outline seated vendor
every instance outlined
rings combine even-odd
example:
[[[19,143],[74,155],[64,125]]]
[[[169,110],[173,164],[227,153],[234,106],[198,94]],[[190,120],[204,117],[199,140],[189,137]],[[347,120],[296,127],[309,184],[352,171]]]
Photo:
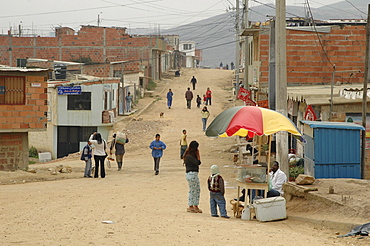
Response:
[[[274,161],[271,170],[272,171],[268,174],[270,175],[271,187],[267,194],[267,197],[274,197],[282,195],[284,194],[282,187],[283,185],[287,180],[285,173],[279,169],[279,163],[276,161]]]

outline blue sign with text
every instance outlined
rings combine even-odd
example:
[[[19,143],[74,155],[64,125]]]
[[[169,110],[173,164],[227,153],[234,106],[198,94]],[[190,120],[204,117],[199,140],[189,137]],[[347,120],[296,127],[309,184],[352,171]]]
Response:
[[[63,87],[58,87],[58,95],[81,95],[81,86],[66,87],[62,86]]]

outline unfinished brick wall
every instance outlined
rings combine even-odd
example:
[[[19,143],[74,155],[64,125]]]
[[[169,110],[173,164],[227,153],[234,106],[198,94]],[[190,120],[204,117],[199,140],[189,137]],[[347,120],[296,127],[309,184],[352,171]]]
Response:
[[[132,71],[139,71],[145,64],[152,59],[152,49],[166,52],[167,44],[163,40],[155,36],[131,36],[126,33],[126,28],[111,28],[91,26],[82,26],[77,35],[74,35],[72,30],[68,28],[58,30],[57,37],[24,37],[0,36],[0,64],[14,66],[16,63],[17,58],[39,58],[55,60],[83,62],[88,59],[96,63],[108,63],[114,61],[132,61],[125,67]],[[108,77],[108,74],[103,75]]]
[[[0,140],[1,144],[0,149],[0,171],[9,170],[14,170],[26,168],[28,165],[28,152],[27,133],[0,133]]]
[[[33,75],[25,76],[25,90],[26,98],[25,105],[0,105],[0,132],[3,130],[12,130],[16,131],[18,129],[44,129],[46,126],[47,118],[45,114],[47,111],[47,91],[46,93],[47,84],[46,80],[47,78],[43,72],[43,76]],[[20,73],[15,75],[20,76]],[[0,74],[0,76],[6,76],[4,75]],[[10,75],[6,75],[9,77]]]
[[[325,84],[330,84],[332,80],[333,64],[336,66],[335,83],[338,81],[342,83],[363,83],[364,75],[363,71],[365,62],[366,36],[366,31],[365,26],[355,26],[346,25],[342,26],[332,26],[330,33],[318,33],[305,31],[291,30],[287,30],[287,79],[288,85],[302,85]],[[260,55],[261,67],[260,86],[267,87],[268,79],[269,43],[269,34],[260,35]],[[355,73],[350,77],[350,73],[340,73],[341,70],[361,70],[361,73]],[[322,46],[321,47],[318,35],[320,38]],[[323,48],[327,52],[324,54]],[[327,58],[329,58],[330,64]]]

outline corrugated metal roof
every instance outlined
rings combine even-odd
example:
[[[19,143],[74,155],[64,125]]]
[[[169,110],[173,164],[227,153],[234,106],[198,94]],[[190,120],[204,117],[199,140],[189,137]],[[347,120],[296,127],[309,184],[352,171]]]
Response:
[[[333,26],[316,26],[316,28],[315,28],[312,26],[294,26],[290,27],[285,28],[289,30],[306,31],[314,32],[325,33],[330,33],[331,30]]]
[[[335,122],[317,121],[301,121],[301,122],[310,126],[310,128],[324,128],[343,129],[360,130],[364,130],[366,129],[362,126],[354,123],[346,122]]]
[[[7,72],[36,72],[49,71],[49,69],[39,68],[31,68],[15,67],[11,67],[3,65],[0,65],[0,71]]]

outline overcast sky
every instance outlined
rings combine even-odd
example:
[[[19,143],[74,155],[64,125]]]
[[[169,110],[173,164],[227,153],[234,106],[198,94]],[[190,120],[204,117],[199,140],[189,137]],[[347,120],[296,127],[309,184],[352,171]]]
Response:
[[[21,23],[24,34],[36,33],[43,36],[53,31],[53,27],[62,26],[68,26],[78,31],[80,25],[97,25],[99,15],[101,26],[117,26],[131,28],[158,28],[163,29],[170,28],[189,23],[224,13],[228,9],[235,7],[235,0],[57,0],[1,0],[6,2],[0,9],[0,34],[6,34],[10,27],[16,30]],[[323,6],[322,2],[329,4],[341,1],[342,0],[309,0],[311,7],[319,7]],[[258,3],[275,3],[275,0],[249,0],[249,8],[260,4]],[[287,0],[287,4],[291,5],[302,6],[305,0]]]

